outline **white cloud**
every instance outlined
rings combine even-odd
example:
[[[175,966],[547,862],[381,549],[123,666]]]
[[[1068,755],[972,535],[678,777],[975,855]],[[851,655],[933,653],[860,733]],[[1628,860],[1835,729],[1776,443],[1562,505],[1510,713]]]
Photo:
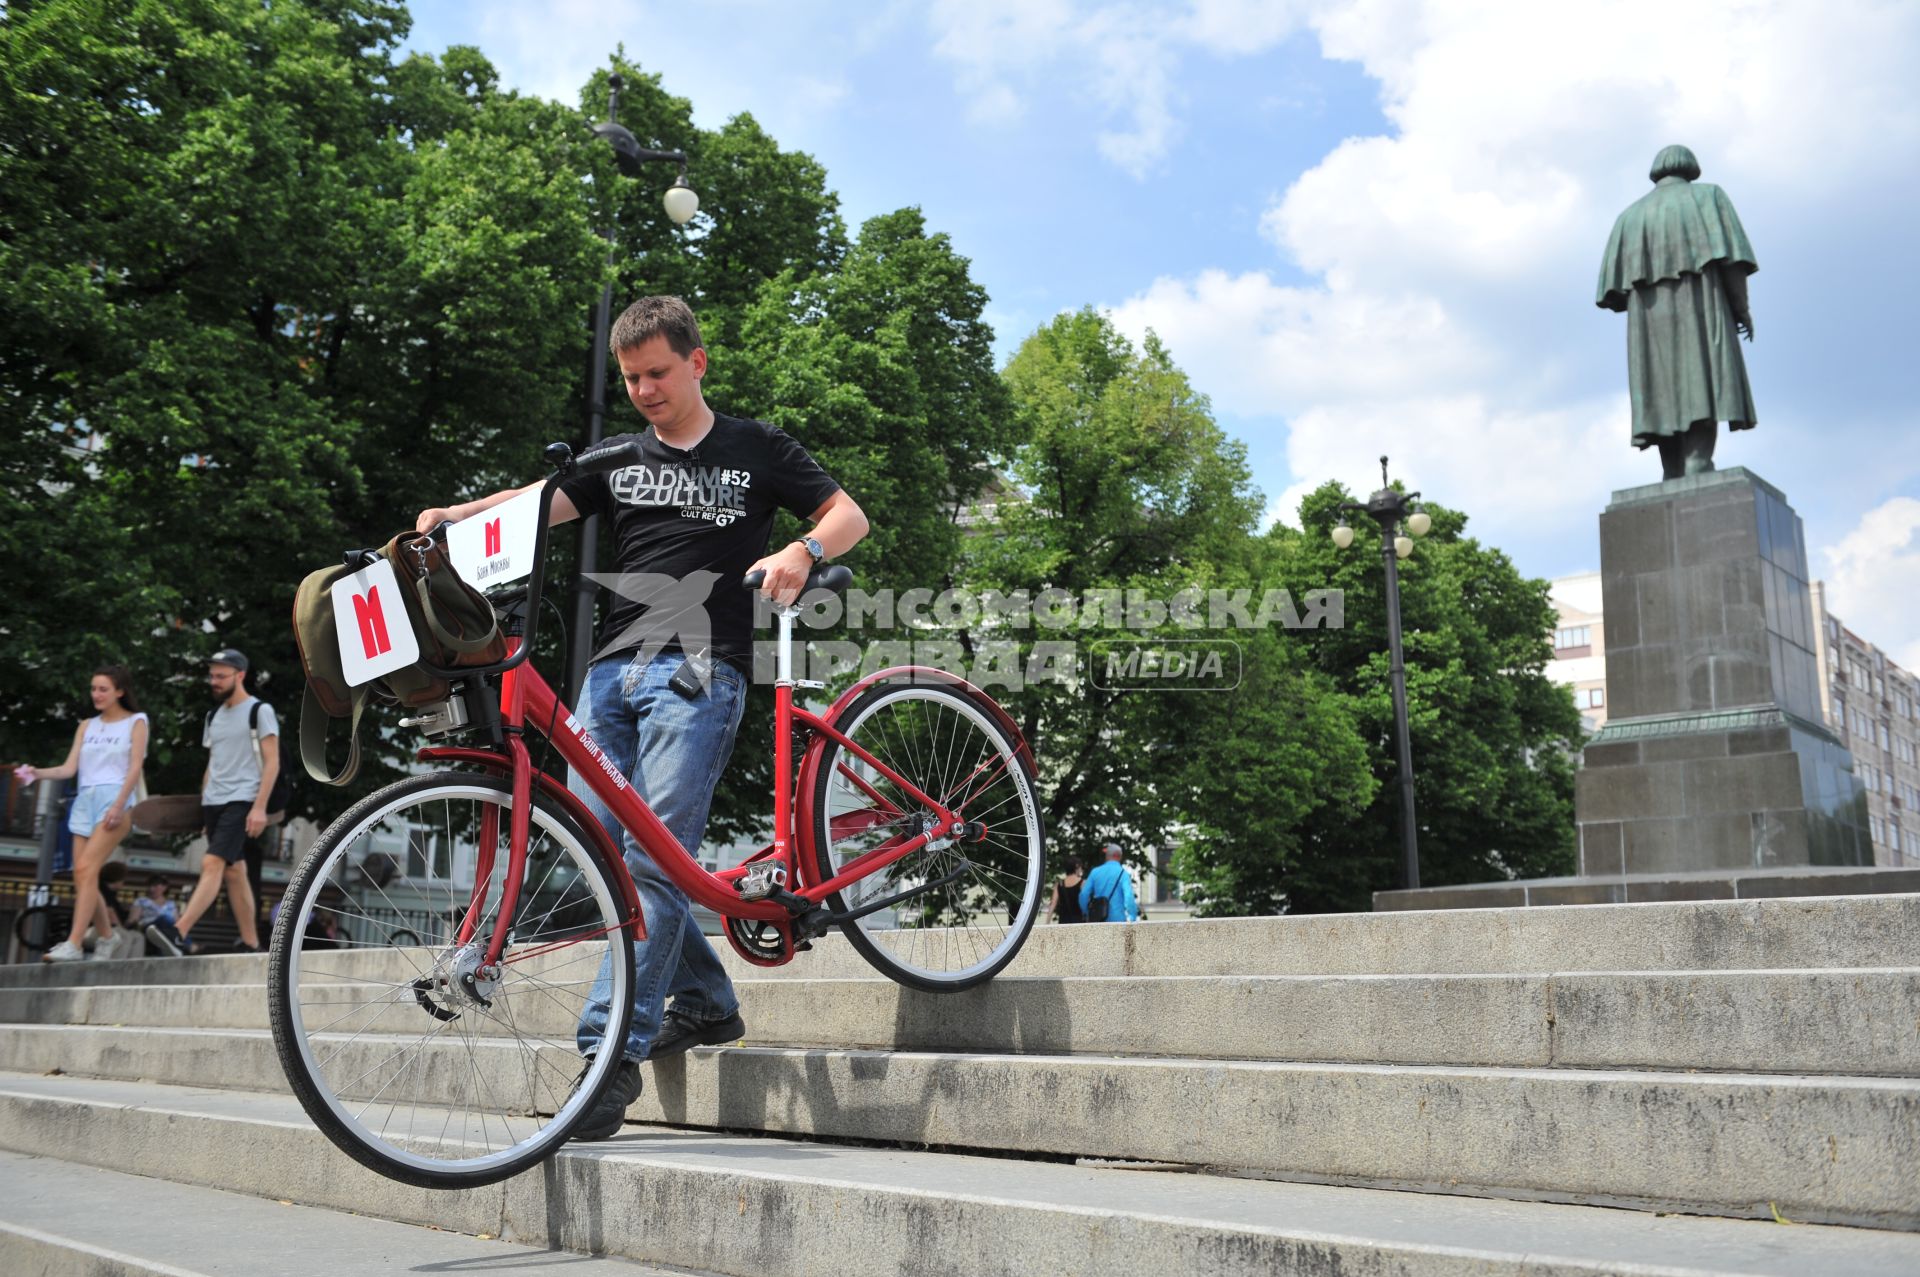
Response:
[[[1193,0],[1184,18],[1176,17],[1171,21],[1184,27],[1189,38],[1209,51],[1229,55],[1246,55],[1259,53],[1277,44],[1296,30],[1306,5],[1285,0]]]
[[[1920,635],[1914,632],[1915,599],[1920,597],[1920,500],[1899,496],[1868,510],[1856,526],[1837,542],[1821,551],[1828,568],[1828,606],[1850,629],[1887,649],[1889,656],[1909,671],[1920,671]]]
[[[1465,5],[1449,0],[1313,0],[1300,11],[1328,58],[1352,61],[1376,81],[1391,133],[1344,140],[1269,205],[1260,228],[1283,258],[1271,269],[1162,278],[1113,308],[1118,325],[1135,337],[1153,327],[1197,383],[1245,431],[1282,434],[1292,480],[1274,507],[1290,519],[1302,492],[1332,476],[1363,492],[1378,485],[1377,454],[1391,453],[1395,475],[1474,516],[1477,533],[1522,555],[1546,533],[1588,542],[1607,489],[1655,480],[1653,457],[1629,449],[1621,320],[1591,307],[1594,276],[1612,217],[1646,188],[1646,165],[1661,144],[1685,141],[1746,213],[1763,265],[1754,297],[1763,325],[1799,286],[1806,311],[1847,320],[1833,293],[1835,267],[1877,268],[1831,256],[1815,269],[1779,258],[1782,243],[1844,244],[1878,203],[1920,195],[1920,96],[1910,91],[1910,60],[1920,45],[1920,6],[1759,0],[1738,6],[1667,0],[1576,6],[1517,0]],[[1771,344],[1750,348],[1764,429],[1723,443],[1722,464],[1796,455],[1788,431],[1833,428],[1844,395],[1791,404],[1775,393],[1782,327],[1776,319]],[[1286,30],[1293,11],[1261,28],[1225,1],[1195,6],[1209,49],[1256,49]],[[1915,622],[1887,616],[1884,634],[1913,634]]]
[[[1024,101],[1009,79],[1027,76],[1056,57],[1065,43],[1073,12],[1069,0],[936,0],[929,18],[938,35],[933,52],[957,66],[959,87],[969,98],[969,116],[980,123],[1011,124],[1024,112]]]
[[[1349,289],[1281,286],[1266,272],[1229,273],[1209,269],[1190,280],[1159,278],[1143,293],[1112,309],[1115,325],[1137,342],[1150,327],[1166,341],[1187,373],[1219,403],[1239,415],[1292,415],[1327,401],[1404,397],[1419,391],[1439,392],[1476,385],[1499,366],[1494,352],[1450,316],[1440,299],[1416,294],[1376,295]]]
[[[937,0],[929,15],[936,55],[955,66],[957,87],[967,97],[969,118],[984,124],[1009,125],[1024,115],[1027,94],[1037,85],[1065,85],[1092,104],[1105,127],[1096,127],[1093,141],[1101,156],[1140,181],[1156,172],[1182,134],[1179,74],[1187,54],[1199,49],[1216,56],[1244,55],[1269,48],[1296,28],[1291,6],[1259,0],[1196,0],[1191,4],[1097,4],[1063,0]]]

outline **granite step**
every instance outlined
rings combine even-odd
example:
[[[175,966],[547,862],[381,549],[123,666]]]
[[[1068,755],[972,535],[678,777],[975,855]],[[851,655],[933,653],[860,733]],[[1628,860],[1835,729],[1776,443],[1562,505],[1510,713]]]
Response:
[[[491,1277],[549,1277],[559,1265],[571,1277],[668,1277],[668,1270],[619,1258],[599,1258],[331,1210],[25,1154],[0,1151],[0,1271],[15,1277],[261,1277],[385,1277],[404,1271],[484,1272]]]
[[[1674,1069],[1910,1076],[1920,1069],[1920,968],[1801,971],[1595,972],[1516,976],[1200,977],[1005,977],[960,994],[924,994],[885,980],[743,980],[736,985],[753,1045],[1060,1054],[1086,1053],[1256,1060]],[[0,1024],[268,1028],[265,988],[257,984],[61,986],[0,990]],[[528,1031],[565,1037],[564,1007],[542,1002],[525,1010]],[[418,1010],[402,1004],[383,1010],[380,1021],[396,1032],[416,1025]],[[360,994],[372,1006],[380,991],[370,986]]]
[[[1906,967],[1920,964],[1920,894],[1449,911],[1444,910],[1199,920],[1166,923],[1038,926],[1006,974],[1024,976],[1234,976],[1458,974],[1519,974],[1586,971],[1688,971]],[[259,981],[265,957],[229,955],[200,958],[0,966],[0,988],[139,983],[242,983]],[[837,933],[781,968],[746,965],[720,942],[721,956],[735,979],[871,979],[877,972]],[[391,958],[391,951],[374,950],[365,955],[375,963]]]
[[[267,1198],[308,1207],[496,1237],[511,1246],[595,1253],[724,1274],[790,1273],[802,1277],[935,1271],[974,1274],[1177,1272],[1242,1275],[1342,1273],[1343,1277],[1586,1277],[1629,1272],[1646,1277],[1744,1273],[1753,1277],[1888,1277],[1920,1271],[1920,1234],[1650,1214],[1589,1206],[1505,1201],[1174,1173],[1149,1168],[965,1155],[694,1133],[638,1125],[607,1144],[568,1148],[540,1170],[485,1189],[439,1192],[397,1185],[355,1165],[325,1142],[289,1097],[60,1077],[0,1076],[0,1147],[91,1166],[96,1158],[166,1166],[179,1183]],[[0,1163],[8,1183],[24,1177],[17,1159]],[[552,1254],[569,1269],[580,1259]]]
[[[704,1049],[649,1067],[631,1118],[688,1127],[774,1133],[896,1145],[1158,1161],[1277,1178],[1767,1218],[1775,1209],[1812,1221],[1920,1229],[1920,1079],[1589,1069],[1553,1069],[736,1047]],[[15,1025],[0,1033],[0,1068],[273,1093],[287,1088],[272,1037],[264,1031]],[[321,1038],[337,1049],[336,1077],[381,1076],[380,1098],[403,1122],[467,1089],[491,1097],[524,1093],[530,1060],[520,1044],[503,1039],[443,1039],[398,1079],[377,1064],[417,1038],[362,1033]],[[534,1073],[562,1095],[579,1065],[569,1037],[560,1037],[535,1056]]]

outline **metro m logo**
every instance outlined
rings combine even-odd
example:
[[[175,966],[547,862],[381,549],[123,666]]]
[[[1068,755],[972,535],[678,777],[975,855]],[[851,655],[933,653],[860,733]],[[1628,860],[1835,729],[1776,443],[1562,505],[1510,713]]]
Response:
[[[378,556],[365,567],[336,578],[327,589],[333,606],[333,626],[342,673],[348,686],[356,687],[420,661],[419,643],[404,608],[403,589],[390,561]],[[388,607],[401,609],[399,617],[389,618]]]
[[[392,645],[378,586],[374,586],[364,595],[354,594],[352,600],[354,614],[363,647],[363,657],[370,660],[391,650]]]
[[[502,548],[502,541],[501,518],[496,518],[484,524],[484,554],[490,557],[500,555]]]

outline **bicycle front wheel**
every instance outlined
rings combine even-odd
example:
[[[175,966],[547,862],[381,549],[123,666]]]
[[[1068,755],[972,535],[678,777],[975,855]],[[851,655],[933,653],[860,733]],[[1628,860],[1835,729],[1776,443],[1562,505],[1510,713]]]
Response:
[[[827,902],[836,911],[855,911],[898,896],[895,902],[842,925],[849,940],[879,971],[913,988],[950,992],[983,983],[1007,965],[1024,942],[1036,918],[1044,875],[1044,833],[1035,784],[1014,737],[973,693],[943,685],[881,684],[855,699],[835,726],[879,763],[971,824],[967,836],[937,840],[844,887]],[[809,816],[821,881],[826,882],[863,857],[924,833],[934,820],[929,808],[867,760],[836,742],[827,742],[816,771]]]
[[[318,1128],[355,1160],[393,1179],[423,1187],[460,1188],[497,1182],[543,1160],[565,1140],[611,1076],[622,1052],[606,1049],[583,1065],[577,1042],[584,1025],[605,1041],[624,1042],[632,1009],[633,953],[620,934],[627,917],[595,846],[561,808],[538,796],[531,813],[527,865],[499,963],[484,961],[500,915],[507,868],[512,789],[496,776],[440,774],[405,779],[362,800],[328,828],[294,872],[274,931],[269,969],[269,1010],[277,1049],[293,1090]],[[368,856],[392,856],[402,877],[357,873]],[[402,932],[427,934],[418,946],[395,941]]]

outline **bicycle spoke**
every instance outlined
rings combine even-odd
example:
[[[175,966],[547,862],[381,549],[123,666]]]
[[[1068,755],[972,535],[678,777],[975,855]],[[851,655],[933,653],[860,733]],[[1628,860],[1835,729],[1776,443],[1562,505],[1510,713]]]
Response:
[[[490,1182],[550,1150],[561,1131],[557,1115],[578,1113],[568,1058],[610,948],[592,937],[617,930],[627,922],[584,836],[536,804],[515,919],[499,916],[510,865],[503,833],[510,825],[507,795],[497,780],[425,777],[389,787],[396,798],[348,813],[354,823],[325,833],[289,885],[287,934],[276,940],[277,979],[271,990],[276,1040],[304,1083],[295,1090],[328,1137],[373,1164],[431,1176],[434,1183]],[[344,864],[360,865],[375,854],[398,854],[418,877],[367,883],[359,898],[340,892]],[[476,885],[455,877],[474,868],[483,815],[491,807],[503,840],[488,877]],[[631,1003],[631,948],[625,948],[604,985],[623,1008]],[[305,948],[329,920],[356,931],[343,949]],[[486,947],[500,927],[511,927],[512,948],[497,968],[485,965]],[[453,943],[468,914],[475,918],[471,944]],[[595,1082],[618,1061],[610,1052],[590,1080]]]

